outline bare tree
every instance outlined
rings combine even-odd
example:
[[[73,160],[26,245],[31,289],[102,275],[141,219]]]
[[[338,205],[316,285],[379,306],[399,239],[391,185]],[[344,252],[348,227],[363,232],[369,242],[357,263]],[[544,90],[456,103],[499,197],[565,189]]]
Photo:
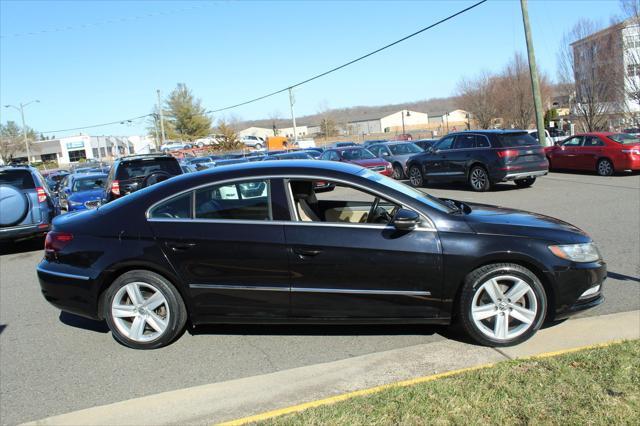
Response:
[[[491,127],[494,121],[498,116],[498,108],[497,87],[495,77],[485,70],[475,77],[470,79],[462,79],[458,84],[457,90],[461,107],[472,114],[479,127],[483,129],[487,129]]]
[[[217,149],[224,151],[237,149],[242,147],[244,145],[240,142],[235,130],[234,129],[232,124],[228,122],[224,119],[220,119],[217,126],[216,126],[215,130],[218,135],[218,142]]]
[[[573,105],[573,112],[577,115],[586,131],[606,130],[608,115],[620,108],[620,88],[622,84],[622,76],[616,74],[620,68],[613,65],[620,47],[616,41],[614,31],[606,32],[593,36],[600,28],[593,21],[582,19],[569,31],[563,37],[560,51],[558,55],[559,69],[559,76],[561,83],[569,83],[575,86],[576,97]]]

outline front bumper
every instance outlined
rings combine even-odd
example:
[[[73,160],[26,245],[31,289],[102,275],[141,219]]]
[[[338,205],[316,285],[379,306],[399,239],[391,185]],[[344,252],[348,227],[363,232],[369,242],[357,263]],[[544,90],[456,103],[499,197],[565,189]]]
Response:
[[[18,240],[37,236],[41,236],[47,233],[50,229],[50,223],[40,223],[35,225],[32,224],[28,225],[22,225],[3,228],[0,228],[0,240]]]
[[[588,263],[574,263],[570,266],[566,268],[559,268],[551,273],[551,277],[556,283],[554,294],[555,302],[555,310],[552,314],[553,319],[557,320],[566,318],[574,314],[602,304],[605,300],[603,294],[603,285],[607,275],[606,263],[603,261]],[[600,286],[598,291],[591,294],[587,297],[581,298],[581,295],[596,286]]]

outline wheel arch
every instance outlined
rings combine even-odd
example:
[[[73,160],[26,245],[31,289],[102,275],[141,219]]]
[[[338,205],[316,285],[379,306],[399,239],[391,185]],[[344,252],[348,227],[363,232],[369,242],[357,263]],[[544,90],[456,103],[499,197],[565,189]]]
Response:
[[[466,179],[470,178],[469,177],[470,172],[474,167],[479,166],[483,168],[487,173],[488,176],[489,174],[489,169],[487,165],[483,162],[479,160],[475,159],[473,159],[468,162],[465,173]]]

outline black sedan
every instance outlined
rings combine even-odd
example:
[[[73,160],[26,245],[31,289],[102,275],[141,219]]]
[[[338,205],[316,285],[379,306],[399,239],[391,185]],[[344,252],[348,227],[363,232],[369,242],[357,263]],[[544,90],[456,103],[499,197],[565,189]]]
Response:
[[[295,160],[238,164],[175,177],[90,211],[56,218],[45,242],[45,257],[36,269],[44,297],[61,310],[96,319],[105,319],[115,338],[125,345],[139,349],[157,348],[176,340],[188,321],[195,326],[207,323],[414,323],[447,324],[457,320],[478,343],[494,346],[516,345],[532,336],[547,319],[558,319],[601,303],[606,266],[591,238],[578,228],[557,219],[521,211],[435,198],[394,180],[358,166],[336,162]],[[318,182],[333,185],[318,192]]]

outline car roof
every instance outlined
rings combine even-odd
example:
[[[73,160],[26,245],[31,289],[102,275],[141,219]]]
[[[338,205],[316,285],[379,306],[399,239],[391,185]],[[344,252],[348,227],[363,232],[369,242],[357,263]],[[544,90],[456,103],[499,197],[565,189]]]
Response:
[[[108,175],[105,173],[75,173],[71,175],[71,178],[75,180],[78,179],[88,179],[101,177],[105,177]]]
[[[363,167],[348,163],[312,160],[286,160],[258,162],[247,162],[229,165],[223,165],[215,168],[202,171],[200,173],[215,175],[219,173],[226,173],[236,171],[256,170],[256,171],[269,169],[271,173],[277,174],[279,169],[284,170],[294,168],[299,172],[310,171],[329,171],[346,173],[351,174],[356,174],[365,169]]]
[[[176,158],[172,156],[165,154],[156,153],[154,154],[138,154],[127,156],[121,157],[115,161],[127,161],[141,159],[150,158],[154,159],[167,158]]]
[[[479,129],[475,130],[466,130],[458,132],[453,132],[443,136],[444,137],[451,135],[458,134],[470,133],[487,134],[520,134],[528,132],[527,130],[519,129]]]

